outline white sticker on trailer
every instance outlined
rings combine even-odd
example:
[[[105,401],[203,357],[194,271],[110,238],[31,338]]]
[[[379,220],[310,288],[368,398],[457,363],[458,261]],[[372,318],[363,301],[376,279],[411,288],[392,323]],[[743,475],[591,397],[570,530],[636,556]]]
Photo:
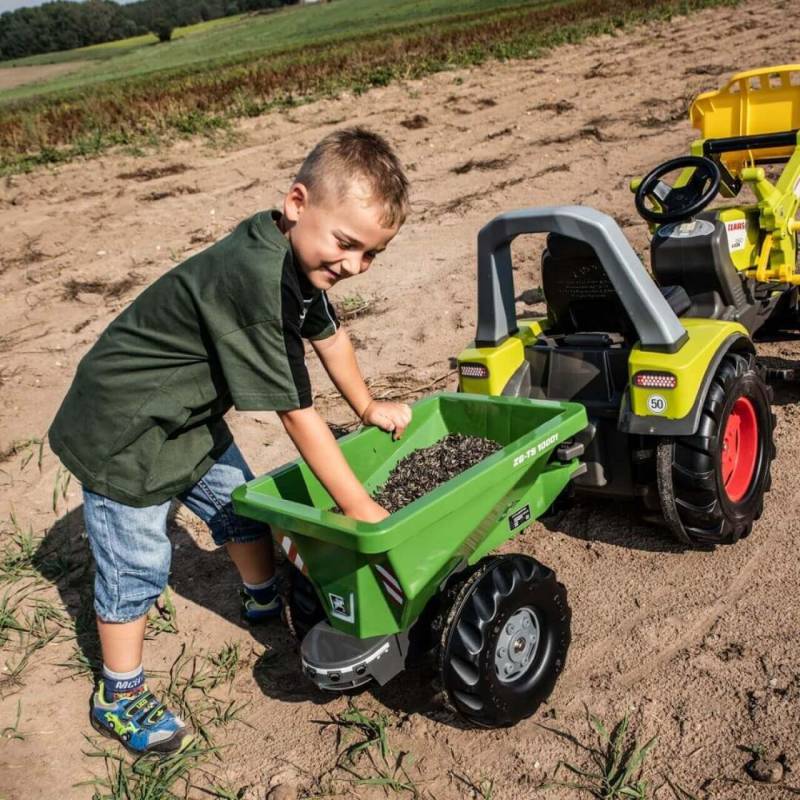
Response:
[[[559,433],[554,433],[514,458],[513,463],[513,467],[519,467],[529,459],[534,458],[553,445],[559,440]]]
[[[733,220],[725,223],[728,243],[728,248],[730,252],[735,252],[744,249],[747,242],[747,229],[745,220]]]

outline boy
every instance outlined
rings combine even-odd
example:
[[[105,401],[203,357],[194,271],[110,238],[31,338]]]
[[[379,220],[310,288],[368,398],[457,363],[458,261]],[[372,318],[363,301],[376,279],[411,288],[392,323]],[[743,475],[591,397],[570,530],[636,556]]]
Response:
[[[276,410],[294,445],[346,515],[376,523],[389,514],[370,498],[349,468],[326,424],[313,408],[302,338],[309,339],[330,377],[362,422],[401,435],[411,418],[409,406],[372,400],[358,368],[354,351],[324,292],[336,283],[366,270],[401,227],[408,210],[408,183],[395,153],[383,138],[359,127],[327,135],[308,155],[286,197],[281,211],[261,212],[240,224],[230,235],[164,274],[111,323],[82,361],[48,435],[52,449],[83,485],[86,529],[96,565],[95,604],[104,671],[92,698],[90,717],[94,727],[136,753],[174,753],[192,738],[185,724],[146,689],[142,655],[147,611],[167,585],[171,552],[165,524],[172,499],[177,498],[208,524],[216,544],[224,545],[243,579],[243,618],[257,623],[280,612],[269,530],[232,514],[231,490],[252,477],[222,417],[232,405],[241,410]]]

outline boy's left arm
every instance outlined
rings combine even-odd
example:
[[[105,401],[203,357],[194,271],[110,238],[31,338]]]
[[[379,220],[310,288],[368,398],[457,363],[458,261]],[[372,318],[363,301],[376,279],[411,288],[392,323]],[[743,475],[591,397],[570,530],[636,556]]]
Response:
[[[393,432],[394,438],[399,438],[411,420],[412,412],[407,404],[395,402],[379,401],[372,398],[359,369],[353,347],[349,337],[344,328],[339,327],[333,335],[323,339],[310,341],[313,347],[334,384],[356,414],[364,424],[377,426],[384,430]]]

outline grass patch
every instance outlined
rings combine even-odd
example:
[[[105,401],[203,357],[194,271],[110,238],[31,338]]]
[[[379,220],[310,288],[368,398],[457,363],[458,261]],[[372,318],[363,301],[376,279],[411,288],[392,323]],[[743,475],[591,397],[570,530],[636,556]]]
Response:
[[[352,295],[347,295],[336,301],[335,306],[337,317],[342,321],[344,321],[373,313],[375,302],[374,298],[366,298],[359,294]]]
[[[188,797],[198,795],[189,793],[196,789],[209,797],[225,797],[224,794],[215,793],[196,781],[190,771],[201,767],[210,755],[217,753],[214,748],[191,745],[180,753],[166,757],[142,756],[130,764],[127,755],[109,747],[99,747],[93,739],[87,739],[91,749],[82,751],[88,758],[103,759],[105,775],[81,782],[75,785],[94,787],[93,800],[184,800]]]
[[[213,730],[236,722],[247,724],[240,716],[250,702],[239,702],[213,694],[212,690],[233,680],[240,661],[238,646],[225,645],[220,652],[209,654],[191,652],[184,643],[180,652],[170,669],[167,682],[162,691],[164,700],[172,705],[209,747],[214,747]]]
[[[419,789],[407,770],[413,763],[413,757],[407,752],[396,752],[390,745],[388,733],[389,718],[383,713],[361,711],[351,700],[348,709],[339,715],[329,714],[329,720],[315,720],[324,729],[333,726],[335,730],[337,756],[336,767],[348,775],[347,781],[359,786],[375,786],[396,792],[407,792],[414,797],[419,797]]]
[[[4,536],[7,542],[0,551],[0,583],[12,583],[24,578],[35,577],[38,573],[36,566],[38,541],[34,536],[32,529],[22,530],[13,514],[10,519],[12,524],[11,532]]]
[[[172,599],[171,590],[167,587],[151,609],[147,616],[146,627],[146,639],[152,639],[163,633],[174,634],[178,633],[176,608]]]
[[[97,153],[117,144],[132,145],[225,129],[234,118],[253,116],[344,90],[359,92],[400,79],[416,78],[444,69],[482,64],[488,59],[531,58],[558,44],[578,41],[590,35],[612,32],[631,24],[718,5],[736,5],[739,0],[558,0],[548,3],[536,2],[454,16],[438,16],[436,23],[422,22],[397,24],[375,32],[375,23],[347,26],[359,33],[344,39],[331,28],[327,43],[322,33],[310,48],[309,32],[298,31],[284,41],[298,43],[267,55],[249,53],[233,58],[204,59],[193,66],[182,66],[132,78],[123,73],[115,80],[95,85],[90,92],[75,90],[7,104],[0,114],[0,172],[17,172]],[[300,27],[305,16],[295,12]]]
[[[587,712],[588,720],[597,740],[596,745],[584,745],[571,735],[558,732],[561,736],[576,744],[588,755],[590,763],[582,767],[563,761],[559,762],[554,773],[554,779],[562,767],[574,775],[576,779],[567,781],[553,780],[543,785],[540,789],[555,788],[567,788],[587,793],[592,797],[602,800],[647,800],[649,783],[643,776],[645,759],[657,742],[657,737],[652,737],[641,747],[630,731],[628,714],[612,727],[608,727],[597,717]]]
[[[24,469],[34,456],[37,455],[37,464],[41,472],[43,456],[44,439],[37,437],[30,437],[13,443],[0,452],[0,464],[4,463],[19,455],[23,456],[20,466],[20,472]]]

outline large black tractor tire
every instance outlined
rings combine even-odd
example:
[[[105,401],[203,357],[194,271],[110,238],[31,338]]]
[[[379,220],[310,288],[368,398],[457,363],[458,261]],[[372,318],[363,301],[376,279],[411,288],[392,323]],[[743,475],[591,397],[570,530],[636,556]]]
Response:
[[[463,581],[452,587],[444,607],[438,663],[442,687],[451,706],[469,722],[482,727],[508,727],[531,715],[550,694],[564,666],[570,639],[570,612],[564,587],[556,581],[553,571],[531,558],[521,555],[505,555],[486,559]]]
[[[302,642],[306,634],[319,622],[326,619],[326,614],[311,582],[297,569],[292,567],[289,574],[289,587],[284,608],[284,619],[288,627],[298,642]]]
[[[753,524],[762,514],[765,494],[771,486],[771,463],[775,456],[773,437],[775,419],[770,406],[772,391],[758,373],[753,355],[729,353],[723,358],[706,396],[697,433],[690,436],[661,439],[657,447],[656,462],[658,492],[665,520],[672,534],[685,545],[700,549],[711,549],[720,544],[733,544],[750,533]]]

